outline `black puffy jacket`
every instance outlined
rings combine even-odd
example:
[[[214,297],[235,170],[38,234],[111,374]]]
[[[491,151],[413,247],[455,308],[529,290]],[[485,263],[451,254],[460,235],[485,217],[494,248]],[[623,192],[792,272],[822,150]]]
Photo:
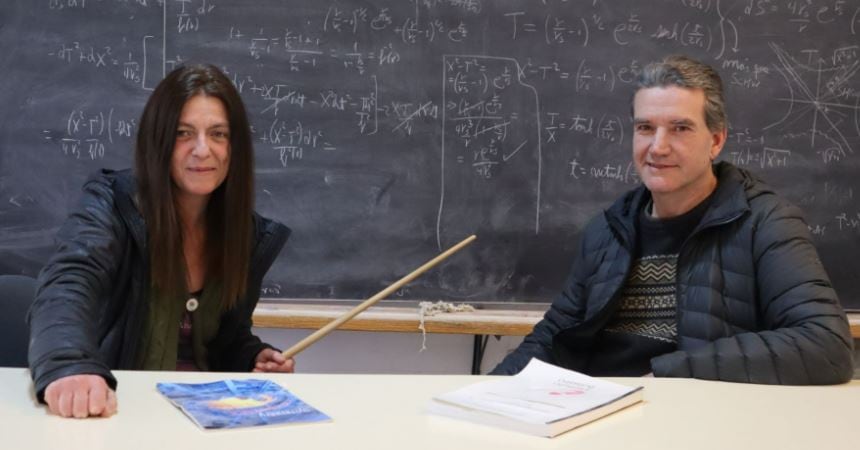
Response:
[[[129,170],[117,172],[104,170],[88,179],[83,188],[84,194],[78,206],[59,230],[57,250],[38,277],[39,288],[28,317],[31,330],[29,362],[37,396],[41,399],[46,386],[60,377],[78,374],[102,375],[114,389],[117,381],[110,373],[110,369],[133,369],[149,298],[149,267],[145,224],[134,202],[136,190],[133,176]],[[267,346],[251,333],[251,317],[258,301],[262,279],[288,238],[289,228],[255,214],[255,239],[252,253],[246,297],[234,308],[222,314],[217,335],[208,346],[210,369],[217,371],[249,371],[253,366],[254,357]]]
[[[713,166],[719,181],[710,206],[679,252],[677,272],[677,351],[651,359],[653,375],[768,384],[834,384],[848,381],[853,374],[852,351],[853,343],[847,321],[816,252],[800,212],[748,172],[723,162]],[[651,194],[642,186],[629,192],[587,225],[567,286],[529,336],[493,370],[494,374],[515,374],[533,357],[575,369],[584,367],[596,334],[604,327],[620,305],[620,293],[632,264],[636,238],[636,216]]]

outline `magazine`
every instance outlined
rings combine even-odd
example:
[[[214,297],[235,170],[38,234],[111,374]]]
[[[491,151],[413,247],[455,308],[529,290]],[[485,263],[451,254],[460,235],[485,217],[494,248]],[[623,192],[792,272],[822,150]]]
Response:
[[[518,375],[473,384],[457,390],[434,397],[426,410],[431,413],[547,437],[552,437],[610,414],[642,400],[642,387],[631,387],[587,376],[580,373],[560,368],[533,358]]]
[[[157,383],[157,390],[203,429],[218,429],[248,427],[280,424],[331,421],[330,417],[304,402],[274,382],[254,379],[228,380],[207,383],[194,384],[176,383]]]

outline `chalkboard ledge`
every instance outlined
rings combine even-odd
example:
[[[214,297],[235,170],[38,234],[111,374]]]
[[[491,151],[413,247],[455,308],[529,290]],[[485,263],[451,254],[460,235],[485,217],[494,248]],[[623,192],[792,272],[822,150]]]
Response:
[[[472,312],[443,313],[438,315],[425,317],[425,328],[427,333],[521,336],[529,335],[534,325],[542,318],[548,304],[521,304],[474,304],[478,309]],[[253,326],[266,328],[317,329],[339,317],[353,307],[358,301],[338,301],[263,299],[258,305],[253,316]],[[420,317],[417,302],[390,302],[380,306],[371,307],[343,325],[340,329],[351,331],[397,332],[419,332]],[[852,337],[860,340],[860,313],[848,313]]]
[[[855,339],[860,339],[860,313],[847,313],[852,335]]]
[[[469,312],[442,313],[431,316],[425,316],[424,327],[428,333],[517,336],[526,336],[541,318],[548,307],[548,304],[472,304],[477,310]],[[328,301],[324,303],[317,301],[285,300],[263,299],[258,305],[253,316],[253,326],[267,328],[317,329],[342,315],[352,308],[358,302],[348,301]],[[395,332],[420,332],[420,319],[418,302],[406,301],[402,302],[391,302],[371,307],[343,325],[338,329],[353,331]]]

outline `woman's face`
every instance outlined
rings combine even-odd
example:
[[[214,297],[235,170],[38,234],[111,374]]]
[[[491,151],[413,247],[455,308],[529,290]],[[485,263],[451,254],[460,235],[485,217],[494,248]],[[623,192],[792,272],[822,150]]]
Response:
[[[189,200],[206,200],[221,184],[227,176],[230,162],[230,129],[226,111],[223,104],[219,99],[201,94],[193,97],[186,102],[182,110],[177,129],[171,164],[171,177],[177,188],[179,198]]]

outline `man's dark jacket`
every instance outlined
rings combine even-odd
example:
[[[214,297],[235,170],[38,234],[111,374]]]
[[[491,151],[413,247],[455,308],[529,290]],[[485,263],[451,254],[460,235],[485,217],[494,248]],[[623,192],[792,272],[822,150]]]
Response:
[[[61,377],[79,374],[95,374],[104,377],[113,389],[117,386],[110,369],[134,369],[149,301],[149,263],[145,224],[135,203],[136,187],[132,172],[103,170],[89,179],[83,188],[84,194],[78,206],[58,231],[58,249],[38,277],[39,290],[29,313],[30,329],[29,362],[37,396],[41,399],[48,384]],[[254,237],[246,296],[233,308],[222,314],[217,335],[207,347],[210,369],[216,371],[248,371],[253,367],[255,355],[268,346],[251,333],[251,316],[258,301],[262,279],[288,238],[289,228],[254,214]]]
[[[770,384],[834,384],[849,381],[853,372],[851,335],[848,322],[818,257],[799,209],[785,201],[750,173],[724,162],[713,166],[719,182],[711,202],[700,223],[682,245],[677,261],[676,291],[677,351],[651,359],[652,374],[659,377],[690,377],[713,380]],[[632,265],[637,236],[637,216],[650,199],[650,192],[642,186],[629,192],[587,225],[567,286],[529,336],[493,370],[493,374],[513,374],[522,369],[531,357],[583,371],[592,355],[589,350],[596,337],[620,306],[620,293]]]

